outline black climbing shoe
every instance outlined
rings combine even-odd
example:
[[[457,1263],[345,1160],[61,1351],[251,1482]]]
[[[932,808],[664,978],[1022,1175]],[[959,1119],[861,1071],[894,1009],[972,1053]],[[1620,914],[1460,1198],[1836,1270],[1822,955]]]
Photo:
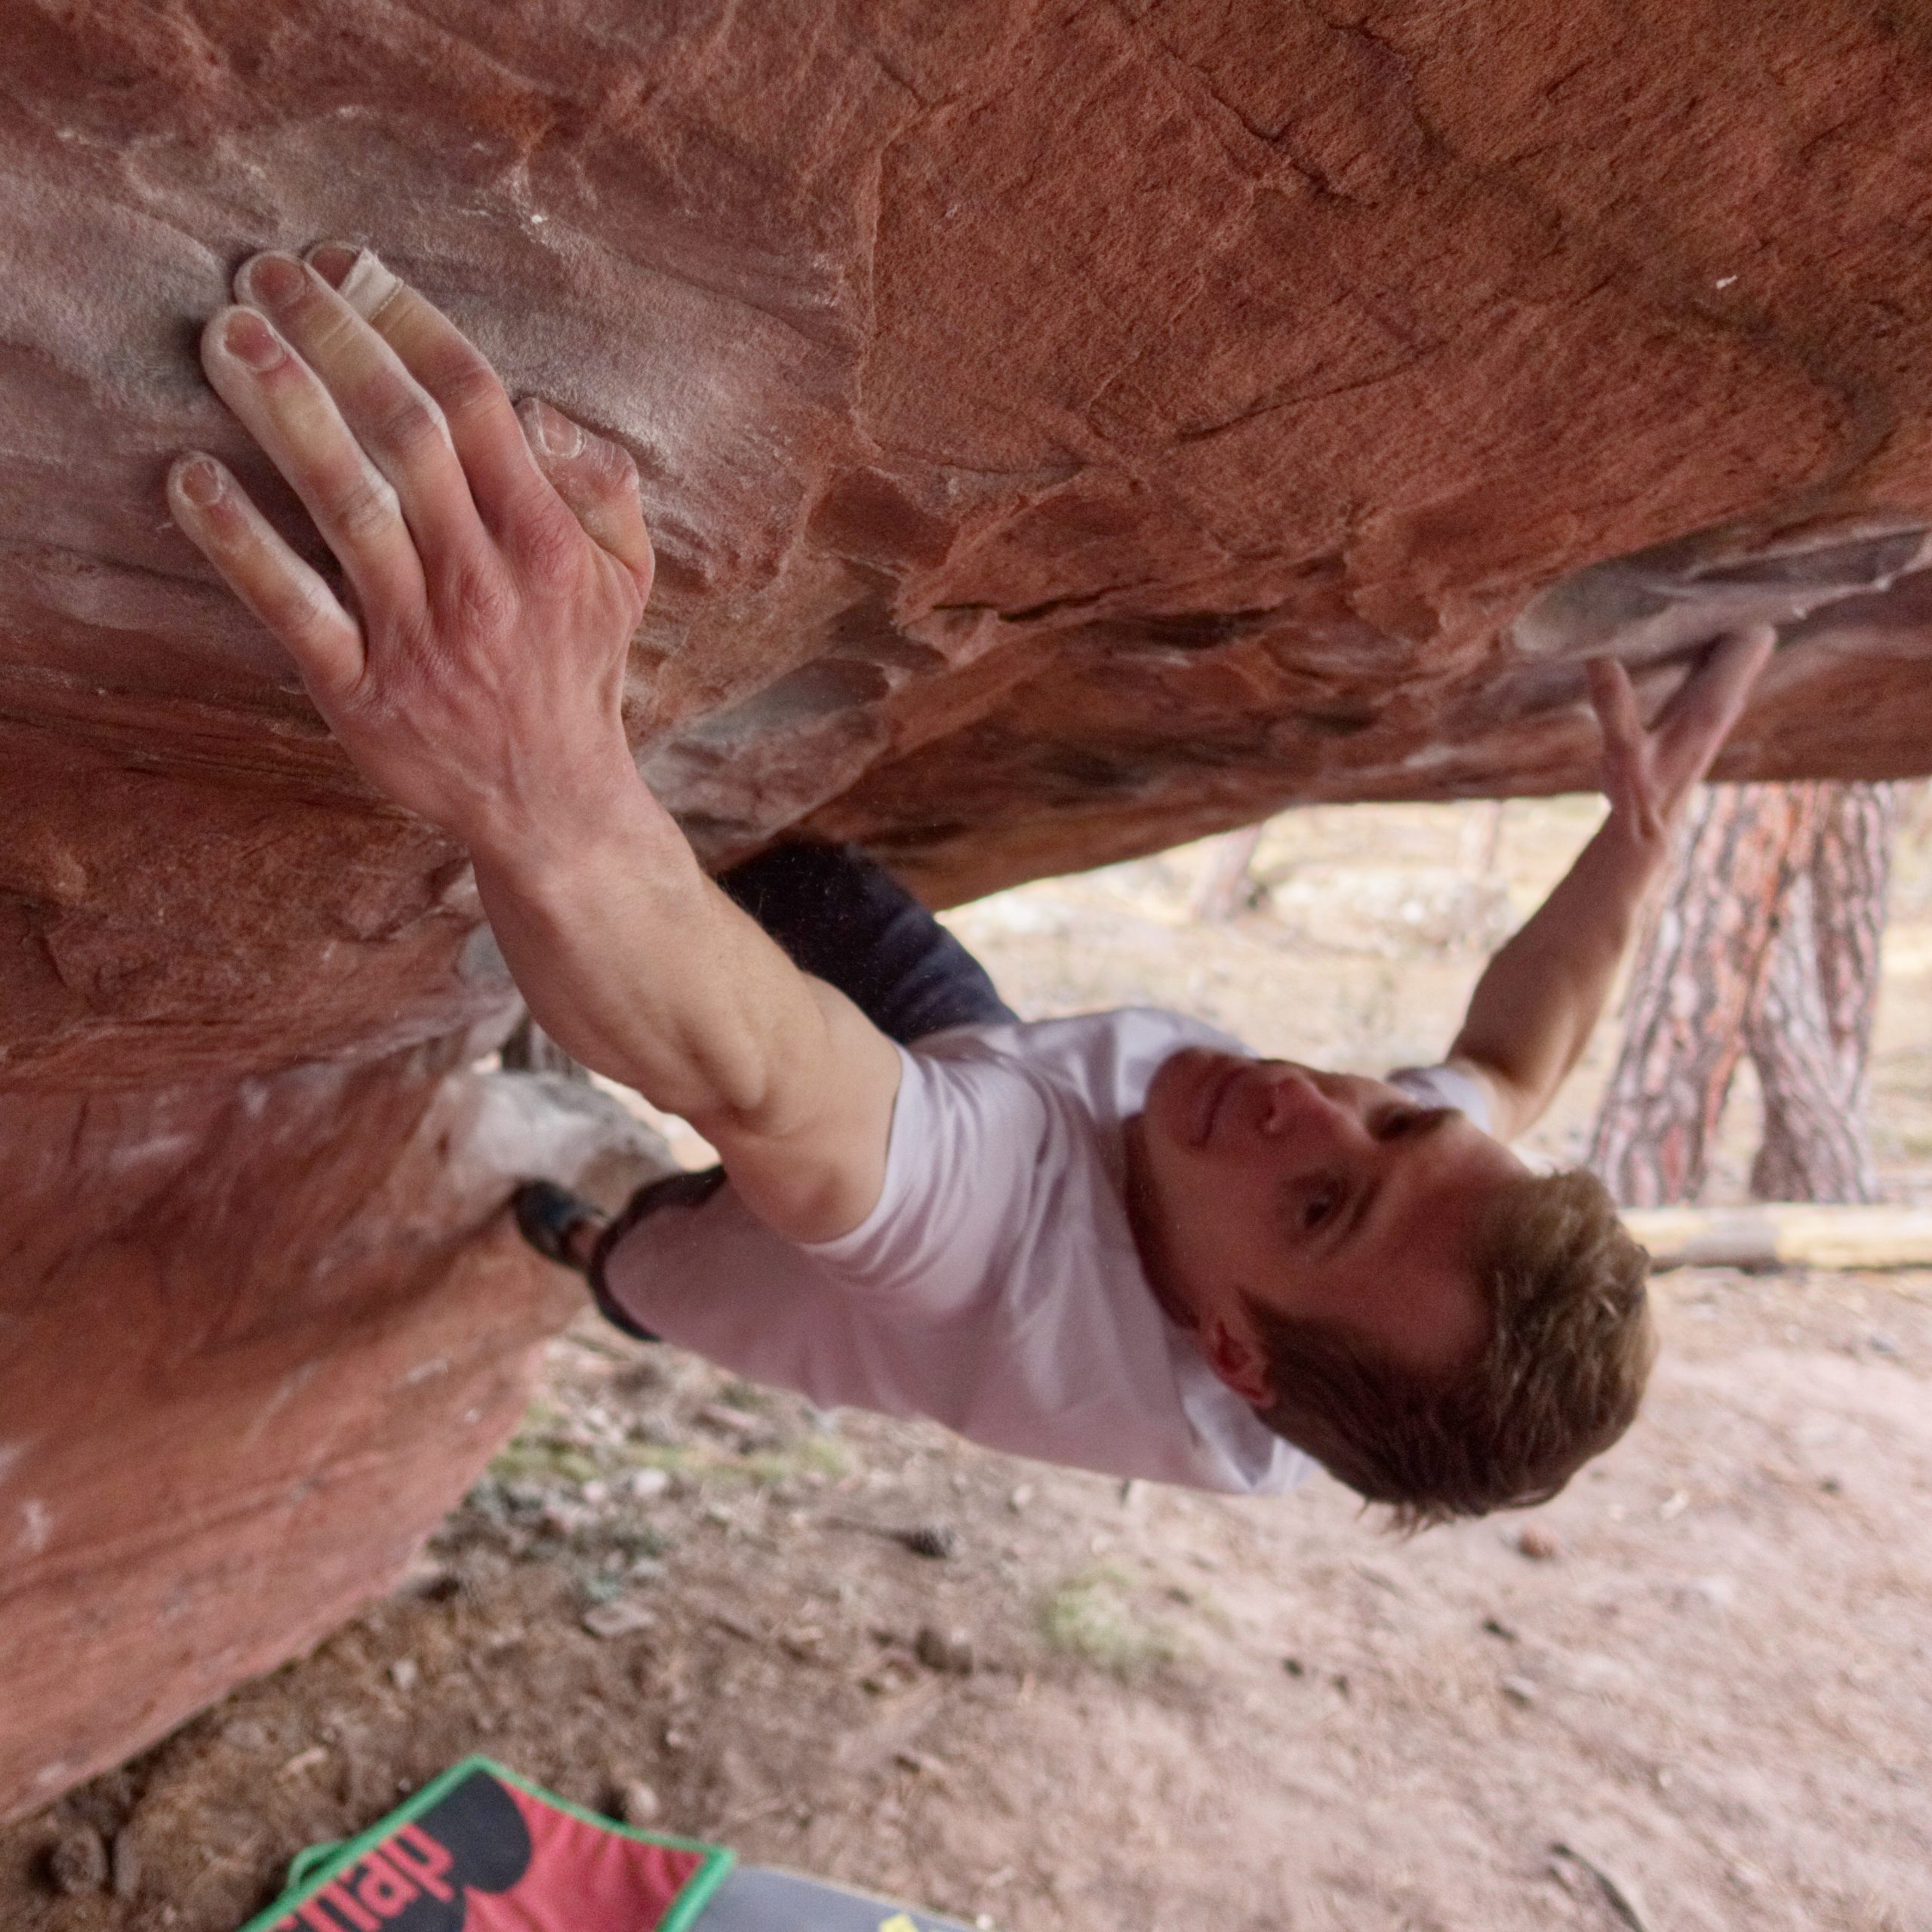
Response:
[[[552,1183],[540,1180],[524,1183],[516,1191],[512,1203],[517,1226],[525,1241],[549,1260],[583,1273],[586,1272],[585,1264],[571,1255],[570,1238],[578,1228],[587,1223],[600,1223],[604,1217],[593,1205]]]

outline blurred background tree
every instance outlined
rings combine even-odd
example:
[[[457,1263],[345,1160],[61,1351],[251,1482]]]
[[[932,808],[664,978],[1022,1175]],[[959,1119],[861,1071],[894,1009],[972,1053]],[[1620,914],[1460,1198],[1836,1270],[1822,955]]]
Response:
[[[1763,1200],[1871,1202],[1878,1191],[1866,1120],[1867,1071],[1893,846],[1908,786],[1898,783],[1796,783],[1706,786],[1681,830],[1671,884],[1655,911],[1633,965],[1625,1001],[1623,1044],[1596,1118],[1588,1161],[1624,1205],[1654,1206],[1695,1200],[1705,1179],[1714,1137],[1737,1065],[1748,1053],[1757,1071],[1763,1099],[1763,1133],[1749,1180],[1752,1197]]]

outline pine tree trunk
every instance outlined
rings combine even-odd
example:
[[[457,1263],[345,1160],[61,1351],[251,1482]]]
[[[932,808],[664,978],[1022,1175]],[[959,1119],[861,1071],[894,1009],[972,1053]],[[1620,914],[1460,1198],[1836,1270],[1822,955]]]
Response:
[[[1192,907],[1194,918],[1205,924],[1226,923],[1245,907],[1254,885],[1249,869],[1266,826],[1266,820],[1220,835],[1212,844],[1208,864],[1195,891]]]
[[[1695,798],[1678,835],[1670,888],[1655,909],[1635,961],[1626,1001],[1624,1041],[1598,1116],[1587,1162],[1623,1204],[1651,1207],[1694,1198],[1705,1177],[1712,1137],[1740,1057],[1795,841],[1803,836],[1806,801],[1788,786],[1709,786]]]
[[[1751,1192],[1757,1199],[1871,1203],[1879,1196],[1867,1124],[1867,1063],[1875,1004],[1890,856],[1904,788],[1894,783],[1820,786],[1810,865],[1793,879],[1759,997],[1747,1026],[1747,1047],[1758,1070],[1764,1097],[1764,1140],[1752,1168]]]
[[[1866,1201],[1875,1197],[1875,1178],[1864,1122],[1866,1077],[1890,852],[1902,788],[1887,785],[1798,784],[1706,787],[1694,803],[1679,839],[1672,884],[1647,931],[1626,999],[1626,1038],[1596,1121],[1588,1162],[1626,1205],[1654,1206],[1695,1198],[1706,1174],[1712,1140],[1739,1059],[1749,1051],[1764,1091],[1765,1140],[1753,1169],[1752,1192],[1759,1198]]]

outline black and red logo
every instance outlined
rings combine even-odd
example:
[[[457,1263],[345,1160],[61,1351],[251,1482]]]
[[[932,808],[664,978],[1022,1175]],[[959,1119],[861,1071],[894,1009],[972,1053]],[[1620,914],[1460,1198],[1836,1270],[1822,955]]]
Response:
[[[463,1932],[470,1894],[501,1894],[515,1885],[530,1869],[534,1843],[523,1810],[510,1790],[485,1771],[473,1771],[417,1820],[402,1824],[275,1923],[272,1932]]]

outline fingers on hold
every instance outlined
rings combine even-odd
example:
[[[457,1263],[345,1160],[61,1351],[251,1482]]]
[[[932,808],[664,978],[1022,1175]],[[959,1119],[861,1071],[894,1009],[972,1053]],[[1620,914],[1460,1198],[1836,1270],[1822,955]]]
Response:
[[[318,343],[340,336],[356,325],[304,265],[285,254],[272,251],[260,253],[243,261],[232,278],[235,301],[254,312],[281,318],[278,325],[287,340],[300,342],[305,356]]]
[[[1740,635],[1738,654],[1749,667],[1749,675],[1753,678],[1776,651],[1779,634],[1775,626],[1767,623],[1751,626]]]
[[[223,466],[204,454],[192,451],[177,460],[168,475],[168,496],[175,519],[238,597],[286,647],[309,682],[340,694],[352,690],[361,675],[362,641],[359,629],[321,576],[289,547]]]
[[[567,500],[588,491],[635,501],[638,497],[638,472],[634,459],[620,444],[592,432],[540,399],[532,396],[516,405],[517,416],[534,454],[545,472]]]
[[[440,408],[409,375],[395,352],[353,305],[327,289],[322,276],[288,256],[270,253],[254,256],[238,270],[235,281],[238,297],[280,317],[282,334],[327,385],[371,451],[407,466],[432,463],[451,449],[451,438]]]
[[[358,445],[394,486],[420,538],[448,537],[458,518],[457,504],[468,508],[459,461],[442,409],[400,367],[389,361],[335,373],[332,386],[337,407]]]
[[[517,414],[540,467],[555,491],[593,541],[630,570],[642,594],[648,597],[654,574],[654,555],[643,515],[636,466],[629,451],[617,442],[589,431],[535,398],[528,398],[517,405]]]
[[[1627,669],[1620,660],[1606,657],[1590,660],[1586,666],[1591,700],[1606,738],[1633,743],[1641,737],[1644,728],[1634,686]]]
[[[602,438],[592,438],[589,454],[595,460],[600,483],[605,492],[641,515],[638,473],[634,457],[621,445]]]
[[[1774,626],[1759,624],[1725,634],[1715,640],[1701,661],[1693,666],[1672,699],[1661,722],[1694,735],[1716,731],[1721,737],[1742,712],[1758,675],[1775,648],[1777,633]]]
[[[252,309],[230,305],[217,312],[204,326],[198,341],[204,371],[224,400],[235,406],[232,391],[238,371],[260,380],[281,371],[294,361],[287,343],[264,316]]]
[[[340,294],[365,251],[357,244],[332,241],[313,245],[304,252],[303,260]]]
[[[229,488],[230,480],[224,468],[214,460],[198,452],[188,452],[177,458],[170,469],[167,481],[167,490],[179,521],[184,507],[191,523],[198,526],[209,513],[214,512]]]
[[[486,527],[499,531],[510,528],[546,491],[540,470],[512,414],[508,396],[493,366],[447,316],[390,271],[370,251],[326,242],[309,251],[309,264],[327,280],[340,275],[338,292],[386,341],[408,372],[440,408]]]
[[[415,318],[414,327],[397,345],[398,351],[423,387],[436,399],[452,422],[496,426],[506,423],[511,414],[508,396],[493,366],[461,334],[413,291],[404,291],[397,306]]]
[[[1778,634],[1775,626],[1767,623],[1752,625],[1726,633],[1715,641],[1705,658],[1706,664],[1734,675],[1749,666],[1752,674],[1766,661],[1776,648]]]
[[[508,412],[508,398],[491,365],[441,312],[386,268],[371,251],[327,242],[309,250],[306,259],[318,275],[333,283],[341,297],[386,340],[410,372],[452,422]]]
[[[349,430],[322,378],[253,309],[233,307],[216,315],[203,334],[204,359],[212,383],[302,500],[333,549],[365,594],[382,587],[404,591],[420,585],[414,545],[402,517],[398,494]]]
[[[517,417],[532,452],[548,474],[555,466],[567,463],[583,452],[588,433],[575,421],[534,396],[525,398],[515,405]]]

